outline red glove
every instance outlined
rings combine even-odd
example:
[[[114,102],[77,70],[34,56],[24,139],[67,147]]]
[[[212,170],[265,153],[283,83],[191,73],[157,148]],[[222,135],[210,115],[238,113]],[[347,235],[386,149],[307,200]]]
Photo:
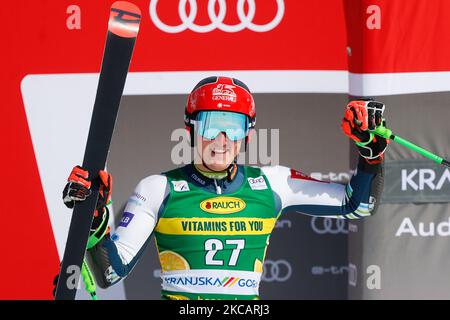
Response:
[[[76,201],[83,201],[91,194],[91,190],[90,190],[92,182],[89,176],[89,172],[80,166],[75,166],[69,176],[68,181],[63,191],[63,200],[66,206],[72,209]],[[112,175],[100,169],[99,174],[100,185],[99,192],[99,196],[96,207],[100,212],[104,212],[101,209],[107,205],[111,197],[112,189]]]
[[[97,209],[107,206],[111,198],[112,190],[112,175],[105,171],[101,170],[99,172],[100,186],[99,193],[99,197],[97,203]]]
[[[349,103],[346,108],[344,117],[342,121],[342,129],[347,136],[357,142],[369,142],[370,136],[371,136],[369,130],[373,130],[382,124],[383,120],[383,115],[385,107],[382,103],[374,101],[356,100]]]
[[[69,176],[68,181],[63,191],[63,200],[65,205],[69,208],[73,208],[76,201],[84,201],[91,193],[90,189],[91,185],[91,181],[89,181],[89,173],[85,170],[79,166],[75,166]]]
[[[383,112],[384,114],[385,104],[369,99],[367,100],[360,100],[352,101],[347,105],[341,127],[344,133],[349,137],[356,142],[360,155],[365,158],[368,163],[380,163],[383,159],[383,155],[387,146],[390,141],[385,139],[370,132],[370,130],[374,130],[376,127],[384,125]]]

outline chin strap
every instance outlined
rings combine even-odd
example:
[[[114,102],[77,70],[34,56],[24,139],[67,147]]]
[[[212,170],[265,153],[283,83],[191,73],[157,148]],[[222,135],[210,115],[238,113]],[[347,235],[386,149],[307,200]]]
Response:
[[[203,159],[202,160],[202,165],[209,170],[210,170],[210,172],[206,172],[202,170],[196,166],[197,170],[198,170],[204,175],[209,178],[215,179],[217,178],[221,179],[225,177],[226,176],[228,182],[231,182],[234,178],[235,175],[237,171],[237,158],[235,158],[232,164],[230,164],[228,168],[226,170],[220,171],[216,171],[212,169],[205,163]],[[219,177],[214,177],[215,175],[219,175]]]
[[[237,158],[235,158],[233,162],[227,169],[227,181],[230,182],[232,181],[236,174],[237,170]]]

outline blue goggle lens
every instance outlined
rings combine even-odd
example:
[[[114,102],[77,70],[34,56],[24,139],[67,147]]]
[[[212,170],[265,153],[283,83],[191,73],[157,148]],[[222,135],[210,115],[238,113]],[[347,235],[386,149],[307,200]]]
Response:
[[[249,127],[247,117],[243,114],[231,112],[213,111],[200,111],[196,118],[197,133],[201,136],[209,140],[213,140],[222,132],[224,132],[230,140],[235,141],[243,139],[248,135]]]

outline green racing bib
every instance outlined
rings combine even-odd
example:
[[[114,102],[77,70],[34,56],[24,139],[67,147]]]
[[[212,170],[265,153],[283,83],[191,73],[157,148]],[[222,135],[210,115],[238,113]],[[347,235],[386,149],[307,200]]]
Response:
[[[232,193],[224,194],[216,194],[192,182],[183,170],[177,169],[165,173],[170,187],[170,192],[154,232],[162,270],[162,294],[164,298],[173,299],[257,299],[263,264],[270,236],[278,217],[275,206],[274,196],[268,181],[259,168],[251,167],[244,167],[244,180],[239,189]]]

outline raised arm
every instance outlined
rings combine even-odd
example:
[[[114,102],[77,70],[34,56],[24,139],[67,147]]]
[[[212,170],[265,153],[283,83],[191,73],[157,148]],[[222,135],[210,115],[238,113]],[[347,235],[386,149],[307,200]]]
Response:
[[[357,170],[347,185],[324,182],[313,179],[295,170],[279,166],[262,168],[274,191],[275,198],[281,212],[294,211],[310,215],[352,219],[357,219],[374,214],[383,188],[383,171],[382,166],[384,154],[389,141],[381,137],[374,135],[373,130],[380,126],[384,126],[383,114],[385,109],[385,104],[370,99],[352,101],[346,106],[344,116],[342,120],[342,129],[345,134],[356,143],[360,155]]]
[[[380,164],[367,166],[365,160],[361,158],[356,171],[347,185],[316,180],[296,170],[281,166],[265,167],[262,168],[274,192],[275,199],[277,203],[281,213],[290,212],[292,211],[309,215],[317,216],[352,219],[358,219],[375,214],[377,199],[379,199],[383,184],[382,165]]]

